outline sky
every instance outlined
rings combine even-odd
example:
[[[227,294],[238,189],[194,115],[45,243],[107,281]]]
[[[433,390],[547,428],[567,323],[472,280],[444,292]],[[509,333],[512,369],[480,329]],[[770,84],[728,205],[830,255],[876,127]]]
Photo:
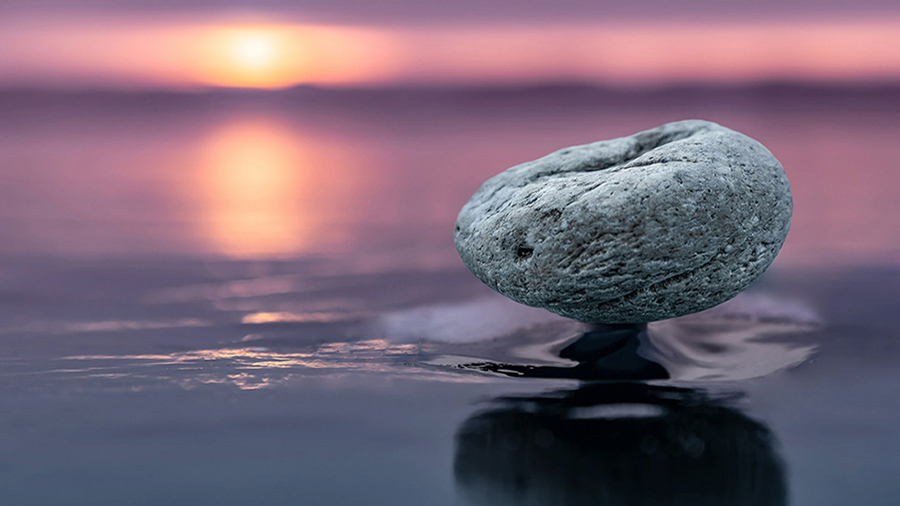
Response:
[[[210,87],[282,88],[301,84],[355,86],[406,84],[513,84],[572,82],[619,86],[653,86],[677,83],[744,83],[777,81],[878,82],[900,80],[900,4],[883,0],[823,0],[728,2],[708,0],[639,0],[626,2],[571,0],[553,2],[397,0],[377,3],[360,0],[239,2],[202,0],[139,2],[104,0],[0,0],[0,88],[200,89]]]
[[[495,24],[499,22],[519,23],[531,21],[561,20],[566,21],[645,20],[677,18],[688,20],[703,18],[781,18],[790,17],[863,15],[880,16],[891,13],[900,14],[900,5],[894,0],[580,0],[454,0],[383,0],[375,2],[367,0],[104,0],[1,0],[0,12],[13,13],[21,12],[46,13],[54,12],[120,14],[196,13],[205,16],[232,13],[267,13],[281,18],[328,24],[409,24],[476,23]]]

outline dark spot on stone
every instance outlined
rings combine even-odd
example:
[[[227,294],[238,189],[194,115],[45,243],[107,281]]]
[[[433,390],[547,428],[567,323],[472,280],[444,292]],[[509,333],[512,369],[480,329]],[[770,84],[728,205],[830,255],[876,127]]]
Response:
[[[519,246],[516,251],[516,259],[520,260],[524,260],[529,258],[532,256],[534,249],[530,247],[524,246]]]
[[[562,215],[562,211],[558,209],[552,209],[544,212],[542,215],[542,219],[551,219],[555,221],[560,219]]]

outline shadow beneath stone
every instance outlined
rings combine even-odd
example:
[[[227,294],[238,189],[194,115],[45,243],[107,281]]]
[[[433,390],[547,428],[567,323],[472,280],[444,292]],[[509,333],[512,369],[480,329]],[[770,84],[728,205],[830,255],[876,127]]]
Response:
[[[647,324],[639,325],[594,325],[576,340],[558,352],[559,357],[575,361],[577,365],[569,367],[524,365],[489,362],[465,364],[459,367],[520,377],[531,377],[588,380],[608,380],[612,381],[668,379],[669,375],[663,366],[638,354],[642,339],[647,334]]]
[[[587,383],[579,389],[529,398],[498,398],[493,409],[472,416],[457,432],[454,471],[458,492],[471,504],[510,505],[699,506],[782,506],[787,504],[787,487],[783,466],[774,449],[776,441],[767,427],[727,405],[728,399],[714,400],[702,391],[637,383]]]

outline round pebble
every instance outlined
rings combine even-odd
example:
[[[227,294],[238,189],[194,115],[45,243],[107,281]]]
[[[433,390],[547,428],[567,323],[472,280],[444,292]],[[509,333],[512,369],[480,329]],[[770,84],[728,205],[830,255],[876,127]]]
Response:
[[[455,243],[462,260],[472,273],[499,293],[526,305],[545,308],[562,316],[593,323],[639,323],[667,319],[703,310],[729,300],[757,279],[773,261],[788,234],[792,212],[792,199],[788,180],[780,163],[763,145],[747,136],[711,122],[692,120],[671,123],[626,137],[563,149],[534,161],[515,166],[486,181],[462,208],[455,226]]]

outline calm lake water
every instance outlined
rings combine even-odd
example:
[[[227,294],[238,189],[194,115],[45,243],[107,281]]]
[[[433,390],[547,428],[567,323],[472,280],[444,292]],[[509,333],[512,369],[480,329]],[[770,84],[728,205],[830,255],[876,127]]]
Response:
[[[14,505],[340,505],[505,504],[528,505],[895,505],[900,497],[900,225],[900,88],[830,89],[771,87],[624,92],[575,87],[469,90],[292,90],[276,93],[145,94],[0,92],[0,503]],[[793,185],[795,213],[789,240],[765,278],[733,301],[707,312],[638,329],[600,331],[507,301],[481,284],[460,264],[451,239],[456,213],[484,178],[562,147],[625,135],[688,117],[715,121],[759,139],[781,160]]]

